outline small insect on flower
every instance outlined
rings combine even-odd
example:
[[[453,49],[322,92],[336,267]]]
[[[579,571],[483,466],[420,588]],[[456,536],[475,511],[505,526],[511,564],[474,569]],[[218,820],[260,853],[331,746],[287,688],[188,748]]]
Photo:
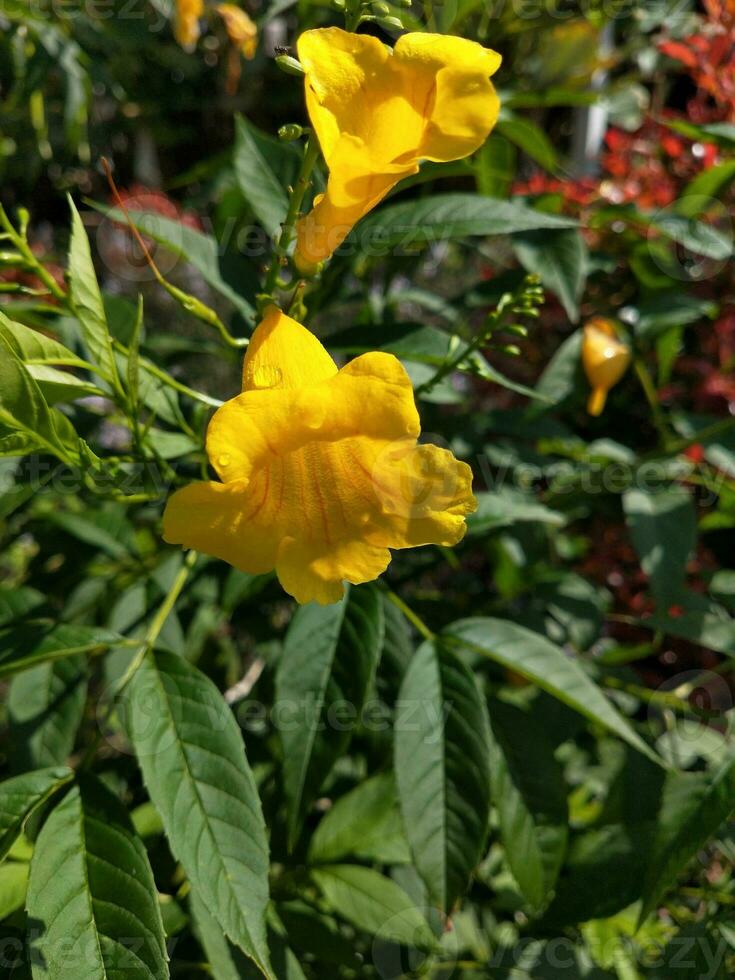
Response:
[[[317,197],[313,211],[298,223],[295,261],[302,273],[309,274],[340,245],[356,222],[379,203],[401,179],[418,172],[420,160],[446,162],[463,158],[480,148],[498,119],[499,100],[489,77],[499,68],[501,56],[475,42],[457,37],[413,32],[400,37],[392,50],[373,36],[352,34],[336,28],[306,31],[298,40],[298,54],[304,70],[307,109],[330,172],[326,193]]]
[[[585,373],[592,389],[587,408],[589,413],[594,416],[599,416],[604,409],[608,393],[624,375],[631,361],[630,347],[618,340],[614,324],[610,321],[600,317],[591,319],[584,327],[582,346],[582,360]]]
[[[343,582],[358,584],[376,579],[392,560],[389,550],[431,544],[454,546],[466,532],[465,516],[476,508],[470,467],[441,447],[416,444],[421,429],[410,379],[396,356],[376,351],[357,357],[340,370],[315,335],[272,305],[253,334],[244,363],[242,393],[222,406],[211,419],[207,435],[207,454],[222,482],[198,482],[176,492],[168,502],[164,516],[164,540],[219,557],[242,571],[254,574],[275,570],[284,589],[300,602],[333,603],[344,594]]]

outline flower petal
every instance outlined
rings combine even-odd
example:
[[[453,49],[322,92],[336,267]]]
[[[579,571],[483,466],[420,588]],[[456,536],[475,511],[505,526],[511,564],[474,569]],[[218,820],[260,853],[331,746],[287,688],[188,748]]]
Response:
[[[388,549],[371,546],[360,540],[353,539],[341,542],[326,553],[321,553],[306,542],[288,538],[283,541],[276,568],[278,577],[284,589],[300,603],[315,601],[321,604],[337,602],[344,594],[344,581],[356,584],[372,581],[385,571],[391,559]]]
[[[243,367],[243,390],[279,388],[296,388],[322,381],[336,374],[337,370],[335,363],[324,347],[310,331],[272,305],[266,311],[265,317],[255,330],[248,346]]]
[[[274,537],[272,524],[268,520],[268,513],[264,512],[270,488],[265,485],[250,487],[245,480],[226,484],[207,482],[194,483],[174,493],[168,500],[163,519],[163,538],[168,543],[182,545],[222,559],[241,571],[258,574],[274,570],[281,538]]]
[[[297,43],[298,55],[306,75],[306,97],[308,113],[318,137],[327,165],[331,168],[331,157],[343,132],[357,134],[357,127],[371,114],[372,102],[370,92],[374,93],[376,104],[380,94],[387,94],[388,88],[385,83],[385,69],[390,57],[390,50],[376,38],[369,35],[357,35],[334,27],[308,31],[302,34]]]
[[[481,146],[497,121],[500,106],[498,97],[489,78],[499,67],[501,59],[497,53],[474,42],[462,38],[434,34],[413,33],[402,36],[396,43],[394,57],[406,79],[406,88],[417,109],[425,119],[425,130],[416,154],[422,158],[437,161],[457,160],[469,155]]]

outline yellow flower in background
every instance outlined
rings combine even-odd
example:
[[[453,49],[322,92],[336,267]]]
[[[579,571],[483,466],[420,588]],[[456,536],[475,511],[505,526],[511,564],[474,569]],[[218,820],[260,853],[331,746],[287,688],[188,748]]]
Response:
[[[223,20],[229,39],[239,50],[246,59],[251,60],[255,57],[258,37],[257,26],[243,9],[231,3],[221,3],[215,8]]]
[[[609,390],[616,385],[625,373],[631,361],[631,352],[628,346],[618,340],[614,325],[609,321],[602,318],[594,318],[587,323],[584,328],[582,346],[582,360],[584,369],[592,390],[588,403],[588,413],[598,417],[603,411]]]
[[[199,22],[204,13],[204,0],[177,0],[176,7],[175,38],[182,47],[189,49],[194,47],[200,36],[200,27]]]
[[[300,602],[332,603],[344,595],[343,581],[358,584],[375,579],[389,566],[391,549],[431,544],[452,546],[466,533],[465,515],[475,510],[471,469],[447,450],[431,445],[417,445],[420,426],[411,383],[401,363],[391,354],[376,352],[359,356],[340,370],[314,334],[272,306],[251,338],[244,364],[243,393],[223,405],[212,418],[207,435],[207,453],[222,482],[198,482],[178,491],[169,499],[164,516],[164,540],[219,557],[242,571],[255,574],[275,570],[284,589]]]
[[[463,38],[423,33],[409,33],[399,38],[393,51],[373,36],[352,34],[336,28],[306,31],[298,41],[298,55],[305,71],[306,107],[330,172],[326,193],[316,198],[314,210],[297,224],[296,265],[305,273],[332,254],[360,218],[373,208],[402,178],[417,173],[421,159],[440,162],[464,158],[482,145],[498,119],[499,101],[490,79],[502,60],[496,52]]]

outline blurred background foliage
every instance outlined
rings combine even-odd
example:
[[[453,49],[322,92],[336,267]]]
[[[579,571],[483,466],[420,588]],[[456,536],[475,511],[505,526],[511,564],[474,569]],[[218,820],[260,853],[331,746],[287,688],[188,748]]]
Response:
[[[385,578],[400,606],[378,594],[384,633],[375,691],[390,724],[422,631],[446,632],[490,703],[492,811],[489,844],[451,927],[411,920],[395,943],[375,929],[376,905],[400,917],[405,894],[413,911],[435,906],[410,830],[398,819],[390,732],[356,724],[333,763],[315,774],[305,828],[292,854],[285,845],[292,805],[281,779],[282,751],[270,713],[278,671],[299,653],[286,638],[294,609],[271,577],[249,577],[202,557],[158,644],[201,668],[223,690],[241,725],[272,837],[273,946],[282,951],[282,977],[337,977],[726,978],[735,970],[733,802],[732,667],[735,650],[735,304],[732,257],[735,124],[735,7],[732,0],[556,3],[463,0],[398,6],[388,1],[365,6],[361,28],[391,41],[403,26],[472,37],[501,52],[502,118],[484,147],[468,161],[424,167],[368,219],[396,234],[387,256],[343,248],[306,295],[311,325],[340,358],[376,348],[402,357],[417,387],[424,429],[474,465],[480,507],[457,553],[428,548],[400,556]],[[198,42],[186,51],[174,39],[175,5],[164,0],[5,0],[0,9],[0,198],[8,214],[29,207],[28,254],[0,253],[0,289],[8,318],[85,354],[73,317],[39,271],[63,288],[69,233],[68,193],[83,206],[115,354],[122,371],[140,342],[144,439],[102,383],[76,368],[66,379],[35,372],[44,398],[59,409],[114,475],[116,500],[95,485],[69,493],[45,456],[0,458],[0,678],[14,676],[3,705],[3,775],[81,758],[103,729],[96,770],[127,804],[151,857],[176,975],[251,976],[188,892],[119,728],[96,709],[129,654],[119,640],[143,636],[183,560],[159,540],[161,504],[169,485],[207,472],[202,439],[212,405],[238,391],[240,356],[157,285],[127,227],[102,215],[112,201],[99,161],[107,157],[130,212],[157,217],[144,228],[162,274],[215,310],[235,338],[247,338],[280,198],[252,178],[258,168],[288,186],[299,163],[295,144],[275,137],[281,125],[306,122],[301,81],[276,64],[305,28],[343,22],[339,5],[287,0],[246,8],[259,29],[254,57],[242,57],[216,4],[204,7]],[[580,364],[584,325],[596,318],[609,322],[633,360],[598,419],[585,413],[589,388]],[[29,843],[23,840],[0,869],[0,930],[21,936]],[[103,659],[67,656],[16,671],[22,658],[86,645]],[[671,768],[666,772],[634,747],[641,736]],[[577,664],[590,689],[570,686],[567,663]],[[422,928],[433,929],[440,951],[423,952]],[[602,690],[616,711],[614,725],[594,699]],[[369,888],[349,864],[380,873]],[[147,371],[151,363],[175,380],[173,386]],[[47,630],[77,629],[76,641]],[[66,444],[68,460],[85,451]]]

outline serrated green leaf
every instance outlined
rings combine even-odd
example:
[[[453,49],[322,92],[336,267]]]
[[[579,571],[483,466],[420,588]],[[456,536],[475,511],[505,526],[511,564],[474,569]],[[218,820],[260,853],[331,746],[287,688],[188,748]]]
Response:
[[[67,767],[53,767],[23,774],[0,782],[0,861],[6,855],[22,831],[29,816],[62,785],[70,780],[74,774]]]
[[[21,360],[27,363],[31,362],[36,364],[57,365],[87,369],[91,366],[58,341],[44,334],[25,325],[12,320],[0,312],[0,334]]]
[[[517,201],[506,201],[469,194],[454,193],[431,196],[427,198],[385,206],[361,222],[348,239],[348,243],[361,249],[369,254],[376,249],[399,247],[410,250],[413,246],[456,238],[512,234],[531,230],[569,228],[577,225],[573,220],[544,213]]]
[[[318,864],[339,861],[349,857],[386,864],[398,864],[410,862],[410,856],[399,809],[394,776],[390,773],[383,773],[369,779],[336,801],[319,824],[311,839],[308,856],[310,864]]]
[[[546,902],[556,882],[567,845],[569,819],[565,786],[561,769],[554,756],[554,747],[540,725],[536,723],[532,713],[493,699],[489,704],[492,752],[491,781],[493,798],[498,812],[500,835],[511,870],[526,899],[532,907],[539,908]]]
[[[210,911],[228,937],[255,961],[262,973],[272,980],[266,939],[265,912],[268,901],[268,844],[257,790],[245,754],[241,733],[230,710],[217,688],[205,675],[179,657],[169,654],[146,658],[128,685],[124,709],[125,725],[139,761],[151,800],[160,812],[171,848]]]
[[[670,773],[664,788],[661,807],[652,846],[647,855],[643,892],[643,901],[639,921],[643,921],[690,862],[735,809],[735,757],[731,753],[715,771],[700,773]]]
[[[248,958],[224,936],[217,922],[209,913],[205,905],[194,891],[190,896],[190,906],[196,934],[205,952],[214,976],[217,980],[257,980],[261,975],[254,963]],[[280,980],[305,980],[304,974],[296,958],[282,937],[272,929],[269,929],[269,943],[274,974]]]
[[[92,361],[115,388],[119,388],[119,378],[104,306],[93,263],[87,234],[73,200],[69,196],[69,204],[72,216],[68,271],[71,301],[80,324],[85,345]]]
[[[527,272],[538,275],[543,285],[559,298],[570,320],[575,324],[579,318],[579,300],[583,292],[588,270],[588,253],[582,234],[576,229],[563,229],[558,231],[530,231],[514,235],[512,239],[513,248],[519,260]]]
[[[59,624],[50,626],[41,623],[2,629],[0,633],[0,678],[49,662],[82,656],[95,656],[126,640],[118,634],[101,628],[78,625]]]
[[[7,862],[0,866],[0,921],[6,918],[15,912],[24,907],[26,897],[29,872],[29,865],[25,863]]]
[[[382,646],[384,629],[383,610],[379,595],[371,586],[351,587],[341,602],[328,606],[307,605],[298,610],[288,631],[276,675],[276,702],[289,710],[280,710],[280,734],[284,756],[284,787],[288,806],[289,840],[294,845],[306,813],[336,761],[346,749],[373,679]],[[348,707],[342,718],[329,720],[329,714],[345,703]]]
[[[510,621],[491,618],[471,618],[452,624],[445,632],[449,642],[459,644],[518,673],[594,722],[608,729],[655,762],[661,763],[655,754],[584,670],[580,664],[563,650],[539,634]]]
[[[41,364],[26,364],[26,368],[29,374],[36,382],[45,400],[49,406],[65,402],[72,402],[78,399],[91,396],[105,397],[105,392],[94,384],[76,377],[68,371],[62,371],[49,365]]]
[[[367,867],[343,864],[311,870],[311,876],[322,893],[327,906],[337,915],[361,930],[386,942],[392,942],[424,950],[432,950],[436,944],[432,933],[421,911],[404,891],[390,879]]]
[[[162,245],[174,255],[189,263],[200,272],[205,281],[216,291],[228,299],[244,317],[251,318],[255,312],[252,304],[225,279],[220,245],[215,238],[175,220],[168,219],[156,213],[130,210],[130,218],[141,233]],[[94,206],[110,219],[127,224],[126,218],[118,209]]]
[[[553,173],[558,169],[559,161],[555,148],[545,132],[529,118],[517,115],[506,109],[501,112],[501,116],[496,127],[496,131],[517,146],[528,156],[545,169]]]
[[[15,675],[10,685],[7,703],[13,749],[13,764],[18,770],[40,768],[64,763],[72,751],[84,712],[87,689],[87,674],[85,660],[80,656],[43,663]]]
[[[283,188],[271,170],[269,165],[263,156],[246,120],[239,116],[236,121],[236,130],[233,163],[239,188],[255,215],[269,235],[274,235],[279,229],[285,219],[288,208],[288,200]]]
[[[27,904],[28,919],[37,925],[32,968],[34,980],[63,980],[74,977],[86,980],[110,980],[121,975],[134,980],[165,980],[168,976],[165,941],[155,885],[144,845],[136,836],[123,806],[99,781],[87,778],[71,789],[47,819],[36,841],[28,887]]]
[[[681,600],[685,591],[686,562],[696,546],[697,532],[695,507],[691,495],[682,487],[673,486],[649,491],[630,489],[623,496],[623,505],[629,530],[643,569],[650,580],[651,588],[658,603],[665,608]]]
[[[404,826],[416,867],[425,883],[432,901],[447,913],[466,889],[470,878],[482,854],[488,825],[490,804],[490,750],[487,712],[473,675],[456,655],[439,644],[429,642],[422,645],[413,658],[404,678],[397,704],[395,723],[395,771]]]

